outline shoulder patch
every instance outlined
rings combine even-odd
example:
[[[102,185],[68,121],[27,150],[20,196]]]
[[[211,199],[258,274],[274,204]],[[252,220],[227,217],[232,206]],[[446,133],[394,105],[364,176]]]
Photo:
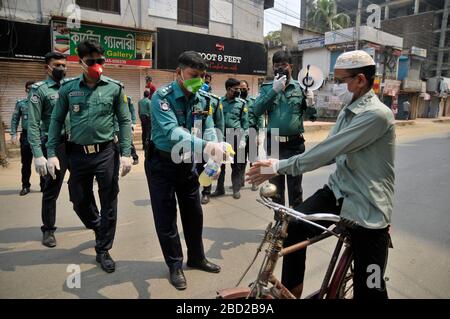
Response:
[[[40,98],[38,94],[33,94],[30,99],[30,102],[34,104],[38,103],[40,100]]]
[[[160,109],[165,112],[169,111],[170,109],[170,105],[168,101],[164,99],[160,101]]]

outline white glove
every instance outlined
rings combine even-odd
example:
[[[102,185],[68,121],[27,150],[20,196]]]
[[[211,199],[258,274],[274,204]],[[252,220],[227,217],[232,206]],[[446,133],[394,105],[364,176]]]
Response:
[[[308,90],[306,94],[306,103],[308,107],[312,107],[314,104],[314,95],[313,91],[309,90]]]
[[[47,162],[46,158],[42,156],[41,157],[35,158],[34,157],[35,168],[36,172],[41,176],[43,176],[47,175],[47,165],[46,167]]]
[[[54,170],[60,170],[60,165],[59,161],[57,157],[50,157],[47,162],[47,168],[48,172],[55,181],[56,177],[56,171]]]
[[[131,126],[132,132],[134,132],[136,127],[136,124],[132,124]]]
[[[207,158],[211,158],[217,163],[222,163],[225,159],[226,161],[226,148],[222,143],[208,142],[205,147],[204,149],[204,153],[209,157]]]
[[[123,177],[127,175],[131,170],[132,166],[132,162],[133,162],[131,157],[126,157],[122,156],[120,159],[121,169],[122,170],[121,177]]]
[[[278,159],[270,158],[266,161],[270,162],[270,166],[265,166],[261,167],[261,173],[264,174],[278,174],[279,165],[279,161]]]
[[[15,134],[13,135],[11,135],[11,143],[14,145],[18,144],[17,143],[17,135]]]
[[[117,135],[114,135],[114,142],[113,140],[114,144],[117,144],[119,140]]]
[[[287,78],[286,75],[280,76],[282,75],[279,75],[274,79],[273,84],[273,90],[277,93],[278,93],[285,89],[286,85]]]

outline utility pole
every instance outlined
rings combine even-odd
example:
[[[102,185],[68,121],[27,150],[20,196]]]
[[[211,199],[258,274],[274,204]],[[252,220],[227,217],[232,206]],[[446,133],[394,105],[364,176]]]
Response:
[[[361,18],[362,0],[358,0],[358,6],[356,18],[356,24],[355,28],[356,38],[356,42],[355,49],[358,50],[359,50],[360,42],[360,36]]]
[[[419,8],[420,0],[415,0],[414,9],[414,13],[415,15],[419,13]]]
[[[445,0],[444,9],[441,26],[441,30],[440,37],[438,52],[437,64],[436,75],[438,77],[440,77],[442,73],[442,68],[444,52],[446,35],[446,31],[447,27],[449,10],[450,2],[450,0]]]

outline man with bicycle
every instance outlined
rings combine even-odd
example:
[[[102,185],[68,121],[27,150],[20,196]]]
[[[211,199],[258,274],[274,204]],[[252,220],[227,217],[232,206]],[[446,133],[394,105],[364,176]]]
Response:
[[[248,181],[257,185],[277,175],[298,175],[335,162],[336,169],[325,186],[301,204],[297,205],[295,209],[305,214],[320,213],[333,213],[341,216],[341,219],[349,221],[352,226],[348,228],[354,255],[354,299],[384,299],[388,297],[383,277],[387,261],[390,238],[388,231],[391,220],[394,192],[394,179],[395,123],[392,111],[381,102],[372,90],[376,69],[374,60],[365,51],[344,52],[337,60],[334,73],[336,85],[342,86],[345,91],[343,108],[338,117],[335,125],[326,139],[306,153],[283,160],[271,159],[255,163],[248,173]],[[284,257],[281,282],[298,298],[302,294],[305,266],[306,250],[301,250]],[[322,231],[304,223],[293,222],[289,225],[288,232],[284,245],[288,246],[314,236]],[[378,269],[379,278],[372,282],[374,269]]]

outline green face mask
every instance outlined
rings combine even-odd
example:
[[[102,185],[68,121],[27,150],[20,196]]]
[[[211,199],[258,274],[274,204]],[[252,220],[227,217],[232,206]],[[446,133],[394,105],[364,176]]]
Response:
[[[204,83],[202,78],[191,78],[193,79],[186,80],[183,82],[183,86],[190,92],[194,94],[198,92]]]
[[[185,81],[182,72],[181,74],[184,88],[188,91],[194,94],[198,92],[204,83],[203,79],[201,78],[194,78],[186,80]]]

